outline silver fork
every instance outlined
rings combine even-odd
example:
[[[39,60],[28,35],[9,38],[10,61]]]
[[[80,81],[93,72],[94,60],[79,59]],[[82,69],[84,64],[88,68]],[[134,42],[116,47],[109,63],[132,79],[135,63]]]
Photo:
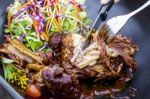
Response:
[[[99,35],[103,37],[105,37],[107,43],[109,43],[112,39],[121,29],[126,23],[130,18],[139,12],[142,11],[142,10],[150,5],[150,0],[148,0],[146,3],[136,10],[128,14],[114,17],[108,20],[102,27],[99,32]]]

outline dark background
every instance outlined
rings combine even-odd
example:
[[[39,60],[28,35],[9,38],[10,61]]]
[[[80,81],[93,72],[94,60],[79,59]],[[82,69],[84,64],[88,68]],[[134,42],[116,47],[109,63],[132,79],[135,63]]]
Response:
[[[137,94],[138,95],[134,98],[137,99],[150,99],[150,5],[149,7],[142,11],[142,12],[138,14],[128,21],[128,22],[123,28],[121,31],[121,33],[133,39],[139,46],[139,51],[136,55],[136,60],[138,64],[138,70],[133,81],[131,82],[130,86],[138,89]],[[126,14],[134,10],[139,7],[147,1],[148,0],[121,0],[121,2],[115,5],[114,5],[109,14],[109,18],[113,17],[113,16]],[[87,1],[91,3],[87,3],[88,8],[89,8],[88,12],[90,13],[89,16],[94,19],[96,16],[98,8],[99,8],[99,0],[89,0]],[[123,94],[127,94],[128,90],[127,88],[123,93]],[[95,17],[93,17],[94,15]],[[96,10],[93,10],[94,9]]]
[[[150,6],[144,10],[140,13],[138,14],[128,21],[128,22],[123,28],[120,32],[131,38],[139,45],[139,51],[136,55],[136,60],[138,64],[138,70],[133,80],[130,84],[129,87],[133,87],[137,89],[138,89],[135,99],[150,99]],[[109,18],[113,17],[113,16],[126,14],[134,10],[139,7],[147,1],[148,0],[120,0],[122,1],[114,5],[109,14]],[[9,4],[13,2],[13,0],[0,0],[0,40],[1,44],[3,40],[3,29],[4,25],[5,13],[6,8]],[[87,6],[88,16],[92,19],[94,20],[96,17],[99,7],[100,7],[99,0],[87,0]],[[0,87],[0,99],[9,99],[9,97],[7,97],[7,93],[2,90],[4,89]],[[128,87],[127,89],[123,91],[120,95],[124,96],[125,95],[128,93]]]

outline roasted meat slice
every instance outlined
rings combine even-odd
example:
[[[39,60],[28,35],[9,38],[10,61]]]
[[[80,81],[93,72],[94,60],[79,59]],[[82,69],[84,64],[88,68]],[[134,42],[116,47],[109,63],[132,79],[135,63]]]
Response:
[[[114,77],[120,77],[120,74],[124,67],[125,68],[130,68],[129,70],[131,69],[133,72],[136,68],[136,64],[134,60],[134,55],[137,50],[137,46],[129,39],[128,40],[125,36],[119,35],[118,35],[114,38],[110,44],[106,44],[104,40],[103,39],[98,37],[95,39],[94,39],[93,43],[89,45],[86,49],[82,51],[80,47],[80,43],[81,45],[84,40],[84,37],[78,34],[65,34],[67,35],[63,35],[63,37],[61,45],[62,45],[61,48],[62,65],[68,73],[70,73],[76,75],[76,76],[86,78],[93,77],[97,79],[102,79]],[[127,74],[127,71],[123,73]],[[80,54],[77,53],[80,52]]]
[[[20,42],[16,39],[14,38],[10,38],[12,39],[9,39],[5,42],[8,42],[4,44],[2,50],[1,48],[0,52],[7,54],[9,57],[10,55],[8,54],[11,54],[13,56],[18,57],[23,60],[29,63],[33,63],[37,62],[41,64],[43,64],[47,59],[43,57],[42,57],[36,53],[33,52],[27,48]]]
[[[129,59],[134,59],[134,55],[137,50],[137,47],[132,41],[121,35],[117,35],[112,41],[110,44],[106,44],[101,38],[94,39],[94,40],[86,49],[82,51],[81,48],[80,44],[84,41],[84,37],[78,34],[65,34],[63,35],[58,33],[53,35],[50,38],[49,44],[50,46],[54,52],[54,57],[57,57],[57,63],[54,65],[43,67],[38,73],[33,76],[34,83],[35,83],[42,87],[47,86],[48,89],[54,98],[60,98],[65,97],[65,99],[74,97],[79,98],[80,95],[82,90],[79,87],[81,82],[85,79],[94,78],[94,82],[107,80],[112,79],[122,79],[126,81],[129,81],[132,77],[133,72],[136,66],[137,65],[133,64],[136,61],[132,61],[133,63],[129,63],[127,62],[131,60]],[[79,52],[81,53],[79,54],[75,54]],[[125,53],[128,56],[124,56]],[[130,74],[127,73],[130,72]]]

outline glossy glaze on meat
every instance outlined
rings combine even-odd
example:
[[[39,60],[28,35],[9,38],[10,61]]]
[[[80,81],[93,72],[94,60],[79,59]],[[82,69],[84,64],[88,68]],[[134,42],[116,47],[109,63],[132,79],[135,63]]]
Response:
[[[50,97],[56,99],[87,99],[87,98],[91,99],[97,95],[110,94],[114,92],[118,92],[125,88],[127,82],[128,82],[132,79],[137,67],[136,63],[134,59],[134,55],[138,49],[134,42],[124,36],[119,34],[108,44],[101,38],[97,36],[93,36],[93,40],[89,46],[84,50],[81,49],[80,45],[85,39],[84,37],[78,34],[70,33],[66,34],[58,33],[54,33],[49,39],[49,47],[53,50],[45,53],[41,52],[35,53],[26,48],[23,44],[19,42],[15,39],[9,39],[3,46],[0,51],[5,56],[16,60],[17,67],[21,62],[24,67],[19,67],[22,68],[26,67],[29,71],[30,77],[30,83],[35,85],[39,87],[42,91],[42,97],[45,96]],[[81,53],[77,56],[78,51]],[[20,56],[20,60],[16,59]]]

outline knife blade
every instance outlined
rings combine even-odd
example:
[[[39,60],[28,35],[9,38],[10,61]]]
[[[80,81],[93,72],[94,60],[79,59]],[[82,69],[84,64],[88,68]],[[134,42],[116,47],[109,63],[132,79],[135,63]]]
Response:
[[[99,29],[101,22],[105,21],[107,18],[108,13],[109,11],[112,7],[114,3],[114,0],[110,0],[107,4],[101,6],[98,12],[99,12],[91,28],[90,27],[90,31],[89,31],[85,40],[82,44],[81,47],[83,51],[88,45],[89,45],[92,38],[91,36],[92,32],[96,30],[97,31]]]

